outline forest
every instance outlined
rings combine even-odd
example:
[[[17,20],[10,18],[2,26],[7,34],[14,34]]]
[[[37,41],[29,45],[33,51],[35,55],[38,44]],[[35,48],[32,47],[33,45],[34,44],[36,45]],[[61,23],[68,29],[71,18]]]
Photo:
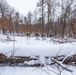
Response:
[[[0,0],[0,29],[1,33],[3,33],[5,35],[9,33],[11,34],[14,33],[17,35],[22,35],[20,36],[29,35],[27,34],[35,36],[36,35],[49,37],[53,37],[57,38],[59,37],[63,38],[68,37],[76,38],[76,1],[74,0],[60,0],[62,1],[58,0],[41,0],[37,3],[36,10],[35,8],[34,12],[29,11],[26,16],[24,16],[17,11],[12,7],[4,0]]]

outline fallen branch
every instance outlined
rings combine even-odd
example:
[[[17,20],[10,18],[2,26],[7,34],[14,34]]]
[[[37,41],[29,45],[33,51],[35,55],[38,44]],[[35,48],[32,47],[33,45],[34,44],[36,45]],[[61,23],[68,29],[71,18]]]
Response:
[[[74,72],[73,71],[65,67],[60,63],[58,63],[60,62],[55,59],[53,57],[51,60],[60,66],[64,69],[70,72]]]

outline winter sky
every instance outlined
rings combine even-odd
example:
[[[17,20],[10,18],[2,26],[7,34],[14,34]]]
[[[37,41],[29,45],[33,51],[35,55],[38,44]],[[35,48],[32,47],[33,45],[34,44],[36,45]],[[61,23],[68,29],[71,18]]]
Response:
[[[13,7],[18,11],[25,16],[26,16],[26,14],[30,11],[34,11],[36,8],[36,3],[39,1],[37,0],[8,0],[6,1],[10,4],[9,5]]]

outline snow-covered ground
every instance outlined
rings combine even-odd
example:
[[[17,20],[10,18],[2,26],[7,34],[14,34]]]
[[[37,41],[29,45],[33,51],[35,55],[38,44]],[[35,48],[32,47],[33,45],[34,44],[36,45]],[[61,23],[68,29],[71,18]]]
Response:
[[[31,56],[35,55],[48,56],[55,56],[58,52],[58,55],[66,55],[74,53],[76,53],[76,43],[72,42],[74,43],[67,43],[61,44],[55,43],[52,41],[50,40],[52,39],[48,38],[45,40],[43,41],[40,37],[40,40],[36,40],[36,37],[32,37],[29,39],[26,38],[28,37],[21,37],[15,36],[15,41],[16,39],[15,44],[15,54],[13,55],[18,56]],[[12,53],[8,51],[12,51],[13,49],[13,42],[11,41],[6,41],[5,38],[6,40],[6,36],[0,36],[0,53],[7,54],[5,55],[10,56]],[[13,37],[10,38],[13,39]]]
[[[75,54],[76,52],[76,43],[74,42],[70,43],[66,43],[62,44],[54,43],[55,42],[51,41],[51,38],[47,38],[47,39],[43,41],[40,37],[40,40],[36,40],[36,37],[31,37],[30,39],[24,36],[24,37],[15,36],[15,40],[16,40],[14,43],[15,48],[15,52],[14,55],[17,56],[29,56],[33,57],[34,56],[38,56],[38,55],[42,58],[40,59],[43,63],[44,61],[44,56],[48,56],[49,57],[58,55],[56,54],[60,55],[64,55]],[[0,75],[22,75],[20,74],[25,75],[49,75],[47,74],[52,75],[56,75],[58,74],[55,74],[59,72],[59,70],[49,66],[47,69],[46,65],[45,67],[41,68],[37,68],[33,67],[34,68],[28,67],[14,67],[16,66],[12,67],[7,66],[3,67],[0,67]],[[4,40],[6,39],[6,36],[2,35],[0,35],[0,53],[7,54],[5,55],[9,57],[9,55],[10,57],[13,52],[13,43],[12,41],[8,41]],[[72,75],[72,73],[68,72],[67,71],[63,71],[62,74],[63,75]],[[76,73],[75,71],[76,67],[71,66],[70,68],[69,66],[70,69],[74,71],[73,74],[75,75]],[[11,39],[13,39],[13,36],[10,36]],[[56,72],[56,73],[55,73],[51,71],[50,70],[52,70]],[[48,68],[51,69],[49,70],[48,71]]]
[[[0,67],[0,75],[57,75],[58,73],[60,72],[56,69],[52,69],[54,68],[49,67],[49,71],[46,67],[42,68],[38,68],[24,67],[10,67],[6,66],[8,67]],[[76,67],[71,67],[71,68],[74,72],[72,73],[65,71],[63,71],[61,75],[76,75],[76,71],[75,71],[76,69]],[[52,71],[51,72],[51,70],[52,70]],[[53,71],[54,71],[54,72],[53,73]],[[56,74],[56,73],[57,73],[57,74]]]

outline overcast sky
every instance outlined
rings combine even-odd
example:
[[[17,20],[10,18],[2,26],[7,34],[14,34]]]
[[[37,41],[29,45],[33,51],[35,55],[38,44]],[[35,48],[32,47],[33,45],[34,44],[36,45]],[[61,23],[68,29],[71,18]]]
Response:
[[[25,16],[29,11],[34,11],[36,7],[36,2],[37,4],[38,0],[5,0],[10,4],[8,5],[12,6],[18,11]]]

